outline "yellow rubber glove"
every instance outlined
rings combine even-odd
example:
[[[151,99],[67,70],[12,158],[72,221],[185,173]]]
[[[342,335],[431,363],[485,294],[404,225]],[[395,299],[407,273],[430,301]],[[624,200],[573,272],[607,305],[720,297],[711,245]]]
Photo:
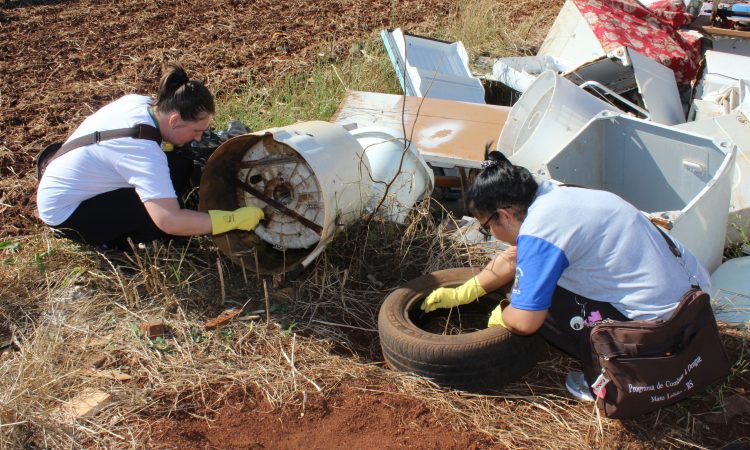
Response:
[[[455,288],[448,288],[442,287],[435,290],[424,300],[420,307],[424,312],[430,312],[440,308],[449,308],[470,303],[476,300],[487,293],[481,286],[475,276],[460,286]]]
[[[503,328],[507,328],[504,323],[502,316],[502,312],[504,308],[510,304],[510,303],[507,299],[503,299],[497,307],[492,312],[488,321],[488,327],[497,326],[502,326]]]
[[[212,229],[212,234],[215,235],[227,232],[228,231],[237,229],[247,231],[252,231],[264,217],[263,210],[259,208],[250,206],[246,206],[233,211],[211,210],[208,211],[211,219]]]

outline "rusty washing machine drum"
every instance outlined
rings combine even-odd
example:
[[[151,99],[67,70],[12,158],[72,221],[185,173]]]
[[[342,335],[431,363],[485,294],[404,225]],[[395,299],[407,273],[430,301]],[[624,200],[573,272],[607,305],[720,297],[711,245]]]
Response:
[[[233,231],[212,237],[221,251],[246,268],[262,273],[281,273],[307,265],[321,252],[333,236],[338,225],[349,223],[360,216],[372,189],[366,175],[370,169],[361,144],[340,125],[316,121],[297,124],[236,137],[222,144],[214,153],[205,167],[200,186],[200,209],[204,211],[212,209],[231,210],[244,206],[257,206],[264,210],[265,218],[254,232]]]

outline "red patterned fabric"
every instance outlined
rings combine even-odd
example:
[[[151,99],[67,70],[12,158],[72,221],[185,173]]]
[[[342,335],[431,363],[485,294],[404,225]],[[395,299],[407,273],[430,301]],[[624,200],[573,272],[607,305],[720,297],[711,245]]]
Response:
[[[688,17],[679,16],[678,11],[664,11],[656,12],[644,6],[636,0],[572,0],[587,21],[606,53],[623,46],[630,48],[673,69],[678,84],[690,84],[696,75],[700,59],[700,39],[687,33],[682,33],[669,23],[678,23],[691,17],[685,13]]]
[[[689,24],[693,20],[693,16],[687,12],[684,2],[681,0],[658,0],[647,7],[660,18],[662,22],[675,28]]]

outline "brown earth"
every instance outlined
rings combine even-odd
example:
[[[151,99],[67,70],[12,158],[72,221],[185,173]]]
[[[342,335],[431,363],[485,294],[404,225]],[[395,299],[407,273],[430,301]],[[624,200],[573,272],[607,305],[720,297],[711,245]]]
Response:
[[[287,408],[281,413],[265,404],[239,399],[219,411],[211,421],[193,418],[160,419],[150,425],[150,435],[142,443],[149,448],[211,448],[234,449],[266,448],[285,449],[311,448],[342,449],[378,449],[391,448],[468,450],[493,447],[493,440],[488,436],[475,431],[455,432],[448,424],[442,423],[429,411],[422,401],[389,391],[380,385],[358,388],[346,387],[326,401],[315,394],[309,394],[305,404]]]

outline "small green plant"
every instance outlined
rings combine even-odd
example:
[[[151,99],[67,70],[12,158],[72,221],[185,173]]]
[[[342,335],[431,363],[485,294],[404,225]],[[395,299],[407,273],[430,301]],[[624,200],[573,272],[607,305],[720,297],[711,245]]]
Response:
[[[0,244],[0,251],[11,253],[14,253],[20,250],[20,243],[16,241],[1,241]]]
[[[295,323],[297,322],[291,322],[286,329],[281,331],[281,335],[285,337],[286,337],[290,336],[293,332],[293,331],[297,324]]]
[[[86,268],[80,266],[76,266],[78,267],[73,268],[69,274],[65,278],[63,282],[64,285],[68,285],[74,282],[81,276],[88,272]]]
[[[54,248],[48,245],[47,251],[40,253],[34,253],[34,261],[40,274],[43,275],[46,273],[45,259],[52,255],[54,252]]]
[[[219,334],[221,338],[225,340],[229,340],[233,337],[234,333],[232,329],[230,328],[222,328]]]
[[[199,343],[204,341],[205,337],[202,331],[202,330],[197,327],[191,327],[190,332],[191,341],[195,343]]]
[[[131,322],[130,324],[131,330],[133,334],[136,339],[142,339],[145,335],[137,323]]]
[[[171,350],[169,342],[162,336],[159,336],[154,339],[150,341],[150,345],[156,350],[160,353],[170,353]]]

